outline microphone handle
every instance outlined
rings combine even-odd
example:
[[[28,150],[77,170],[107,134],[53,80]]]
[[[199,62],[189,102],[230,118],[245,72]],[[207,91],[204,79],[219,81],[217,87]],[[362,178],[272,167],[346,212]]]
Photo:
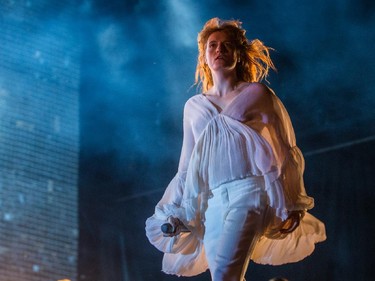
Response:
[[[165,234],[172,234],[176,232],[179,227],[179,229],[180,232],[190,232],[190,231],[186,226],[182,224],[178,225],[175,228],[172,224],[168,223],[164,223],[161,227],[161,231]]]

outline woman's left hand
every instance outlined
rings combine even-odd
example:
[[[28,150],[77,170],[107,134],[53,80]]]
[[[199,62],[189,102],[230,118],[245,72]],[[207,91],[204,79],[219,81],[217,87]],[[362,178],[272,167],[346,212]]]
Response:
[[[299,226],[300,222],[304,216],[305,212],[304,210],[298,210],[296,211],[292,211],[290,212],[288,217],[282,224],[280,231],[283,234],[287,234],[292,232]]]

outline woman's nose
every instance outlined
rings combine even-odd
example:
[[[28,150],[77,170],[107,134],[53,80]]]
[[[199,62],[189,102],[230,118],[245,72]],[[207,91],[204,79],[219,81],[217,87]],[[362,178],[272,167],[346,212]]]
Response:
[[[225,45],[221,43],[220,42],[217,46],[216,50],[217,52],[221,52],[222,53],[226,51]]]

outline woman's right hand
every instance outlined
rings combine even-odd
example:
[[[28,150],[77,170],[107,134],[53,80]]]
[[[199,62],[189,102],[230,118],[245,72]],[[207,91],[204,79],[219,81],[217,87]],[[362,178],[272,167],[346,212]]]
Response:
[[[161,227],[162,233],[163,231],[163,236],[167,237],[171,237],[179,235],[182,232],[190,232],[190,230],[184,225],[182,221],[177,218],[171,216],[167,218],[167,223],[163,224]]]

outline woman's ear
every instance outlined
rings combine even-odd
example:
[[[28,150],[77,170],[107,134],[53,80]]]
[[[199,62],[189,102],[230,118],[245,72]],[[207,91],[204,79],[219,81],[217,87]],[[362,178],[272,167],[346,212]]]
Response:
[[[237,63],[240,63],[241,61],[241,54],[238,50],[236,53],[237,57]]]

